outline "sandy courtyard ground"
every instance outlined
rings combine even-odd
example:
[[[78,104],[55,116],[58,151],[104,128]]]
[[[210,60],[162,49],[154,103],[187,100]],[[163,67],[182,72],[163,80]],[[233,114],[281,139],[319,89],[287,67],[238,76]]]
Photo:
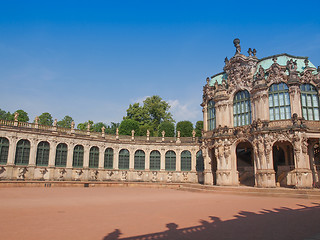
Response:
[[[207,193],[197,193],[166,189],[113,187],[97,188],[33,188],[0,188],[0,211],[1,215],[0,234],[0,239],[8,240],[49,239],[87,240],[135,239],[252,239],[320,239],[320,200],[314,200],[286,198],[256,197]]]

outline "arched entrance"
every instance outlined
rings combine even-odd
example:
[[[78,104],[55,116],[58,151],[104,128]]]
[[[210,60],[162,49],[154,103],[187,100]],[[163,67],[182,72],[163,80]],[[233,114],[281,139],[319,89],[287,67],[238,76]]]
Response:
[[[250,142],[246,141],[245,141],[238,143],[238,144],[236,148],[237,164],[237,168],[239,175],[239,181],[240,185],[251,186],[255,186],[254,167],[253,148]]]
[[[285,142],[278,142],[274,143],[272,150],[273,150],[273,163],[275,174],[276,184],[277,186],[288,187],[289,185],[288,186],[287,176],[289,172],[295,169],[294,160],[293,149],[292,144],[287,141],[283,141]]]
[[[204,169],[204,159],[202,154],[202,150],[199,150],[196,155],[196,168],[198,179],[198,183],[203,184],[204,184],[204,173],[203,175]]]

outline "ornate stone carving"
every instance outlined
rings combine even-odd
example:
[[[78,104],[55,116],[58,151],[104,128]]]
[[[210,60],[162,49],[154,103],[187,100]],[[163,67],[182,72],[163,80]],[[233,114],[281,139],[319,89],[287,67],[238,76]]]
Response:
[[[6,168],[2,166],[0,168],[0,180],[2,178],[2,174],[6,171]]]
[[[47,172],[48,172],[47,168],[43,168],[45,169],[40,169],[40,172],[42,176],[41,179],[44,180],[44,177]]]
[[[276,63],[276,60],[267,71],[268,75],[267,80],[266,78],[267,83],[279,83],[284,81],[285,83],[287,80],[287,76],[285,72],[286,68],[287,67],[283,67]]]
[[[182,173],[183,177],[183,181],[186,182],[188,181],[188,172],[184,172]]]
[[[19,171],[18,175],[18,179],[21,180],[25,180],[25,176],[28,170],[26,167],[22,167],[18,169],[18,173]]]
[[[80,181],[81,177],[82,173],[83,175],[83,170],[82,169],[80,170],[76,170],[76,176],[75,180],[78,181]]]
[[[167,175],[167,182],[171,182],[170,183],[172,182],[173,172],[168,172]]]
[[[121,171],[121,180],[123,181],[127,181],[127,171]]]
[[[59,172],[59,178],[57,179],[61,180],[64,180],[64,176],[66,172],[67,171],[63,168],[64,169],[60,169]]]
[[[92,180],[96,181],[98,178],[99,171],[98,170],[95,170],[91,171],[91,180]]]
[[[300,79],[301,81],[301,83],[309,83],[315,79],[315,77],[312,73],[313,69],[309,70],[311,69],[309,69],[305,71],[300,75],[302,75]]]
[[[152,173],[152,182],[156,182],[157,180],[157,176],[158,172],[154,171]]]

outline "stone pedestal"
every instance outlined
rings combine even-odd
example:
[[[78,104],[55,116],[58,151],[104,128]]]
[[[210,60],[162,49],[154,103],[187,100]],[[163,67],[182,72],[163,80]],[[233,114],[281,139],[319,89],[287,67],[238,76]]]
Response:
[[[232,180],[232,174],[231,170],[217,170],[216,173],[216,185],[221,186],[229,186],[236,185],[238,184],[234,184]]]
[[[208,170],[206,170],[203,172],[204,176],[204,184],[207,185],[213,185],[213,175],[212,171]]]
[[[256,187],[271,188],[277,187],[276,186],[275,179],[275,172],[276,171],[267,169],[265,170],[257,170],[255,175],[256,179]]]
[[[313,179],[312,177],[312,173],[310,169],[296,169],[292,171],[292,181],[294,181],[294,184],[296,188],[312,188]]]

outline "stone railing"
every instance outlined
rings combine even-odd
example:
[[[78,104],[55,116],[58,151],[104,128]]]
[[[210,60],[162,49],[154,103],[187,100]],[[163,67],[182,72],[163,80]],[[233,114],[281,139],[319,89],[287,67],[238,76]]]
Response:
[[[78,129],[66,128],[61,127],[44,125],[33,123],[22,122],[5,120],[0,120],[0,128],[2,127],[19,128],[17,129],[30,130],[36,129],[39,131],[57,133],[64,134],[81,136],[86,137],[103,139],[110,140],[119,140],[127,142],[131,141],[140,142],[145,142],[166,143],[193,143],[198,142],[198,137],[179,137],[181,138],[173,137],[160,137],[134,136],[106,134],[106,133],[90,131],[83,131]]]

